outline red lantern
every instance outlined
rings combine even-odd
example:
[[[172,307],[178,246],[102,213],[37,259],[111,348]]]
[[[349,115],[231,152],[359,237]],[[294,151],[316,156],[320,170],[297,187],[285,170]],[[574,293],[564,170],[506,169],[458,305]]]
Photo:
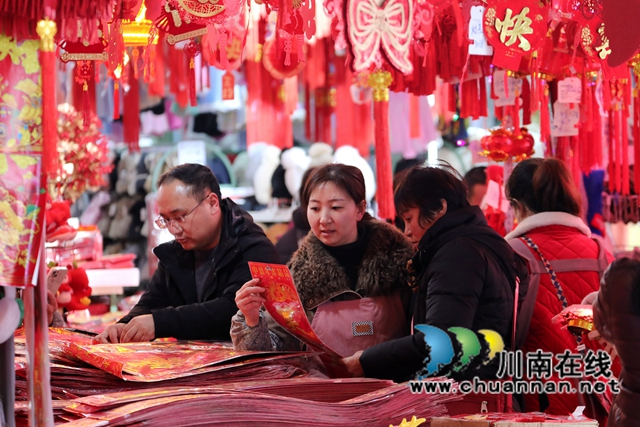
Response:
[[[510,154],[514,157],[516,162],[523,160],[530,157],[535,153],[533,148],[535,143],[533,136],[529,133],[527,128],[521,128],[518,136],[512,136],[512,148]]]
[[[495,161],[499,162],[507,160],[510,156],[512,151],[513,145],[512,137],[510,132],[501,128],[490,131],[491,135],[486,136],[481,139],[481,145],[484,150],[481,154]]]
[[[537,0],[489,0],[484,19],[484,30],[488,41],[495,49],[493,64],[498,67],[515,71],[519,69],[521,60],[523,56],[532,54],[543,43],[547,30],[548,7]]]

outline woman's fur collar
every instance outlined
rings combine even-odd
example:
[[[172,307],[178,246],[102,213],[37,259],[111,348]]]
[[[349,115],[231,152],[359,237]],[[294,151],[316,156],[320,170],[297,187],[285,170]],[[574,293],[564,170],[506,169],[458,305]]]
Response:
[[[591,232],[589,228],[580,217],[563,212],[542,212],[528,217],[518,224],[516,228],[505,236],[505,240],[511,240],[527,233],[528,232],[537,228],[554,225],[560,225],[575,228],[590,238]]]
[[[368,297],[386,295],[400,288],[408,286],[408,273],[406,268],[407,262],[414,255],[409,241],[396,229],[390,225],[376,220],[362,221],[369,236],[368,244],[362,259],[358,275],[357,289],[364,296]],[[350,290],[346,275],[337,262],[324,248],[322,244],[310,231],[302,245],[294,255],[290,263],[290,268],[301,300],[306,309],[311,309],[328,300],[340,294]]]

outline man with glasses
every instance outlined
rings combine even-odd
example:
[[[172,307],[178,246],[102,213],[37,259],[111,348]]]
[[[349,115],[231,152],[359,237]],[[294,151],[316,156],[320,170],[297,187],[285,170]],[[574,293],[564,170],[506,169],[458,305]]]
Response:
[[[104,343],[149,341],[156,338],[173,337],[178,339],[229,340],[231,318],[238,310],[234,300],[236,291],[252,277],[246,262],[253,261],[277,263],[278,259],[275,249],[262,230],[247,213],[229,199],[221,199],[219,183],[208,167],[196,164],[185,164],[176,167],[161,176],[158,182],[158,193],[157,202],[160,216],[155,222],[157,226],[170,231],[176,240],[158,246],[153,250],[159,261],[158,268],[137,305],[128,314],[95,338],[94,342]]]

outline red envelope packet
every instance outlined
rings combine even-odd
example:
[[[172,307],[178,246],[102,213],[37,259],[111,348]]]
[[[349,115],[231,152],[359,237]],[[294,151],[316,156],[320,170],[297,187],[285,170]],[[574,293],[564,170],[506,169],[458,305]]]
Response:
[[[337,358],[342,358],[336,352],[319,339],[313,330],[301,302],[289,270],[285,265],[250,262],[248,264],[253,278],[261,278],[261,284],[266,290],[266,297],[265,307],[274,320],[282,327],[297,338],[312,348],[317,349]]]

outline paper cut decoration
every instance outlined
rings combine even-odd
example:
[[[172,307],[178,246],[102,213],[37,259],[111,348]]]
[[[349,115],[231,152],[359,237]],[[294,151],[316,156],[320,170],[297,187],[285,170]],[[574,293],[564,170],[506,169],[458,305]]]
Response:
[[[412,39],[413,23],[413,0],[387,0],[382,7],[378,6],[375,0],[347,0],[347,13],[348,33],[354,57],[353,67],[356,72],[367,71],[373,63],[378,67],[382,67],[382,59],[381,50],[383,50],[391,65],[404,74],[412,73],[413,67],[410,57],[410,44]]]

